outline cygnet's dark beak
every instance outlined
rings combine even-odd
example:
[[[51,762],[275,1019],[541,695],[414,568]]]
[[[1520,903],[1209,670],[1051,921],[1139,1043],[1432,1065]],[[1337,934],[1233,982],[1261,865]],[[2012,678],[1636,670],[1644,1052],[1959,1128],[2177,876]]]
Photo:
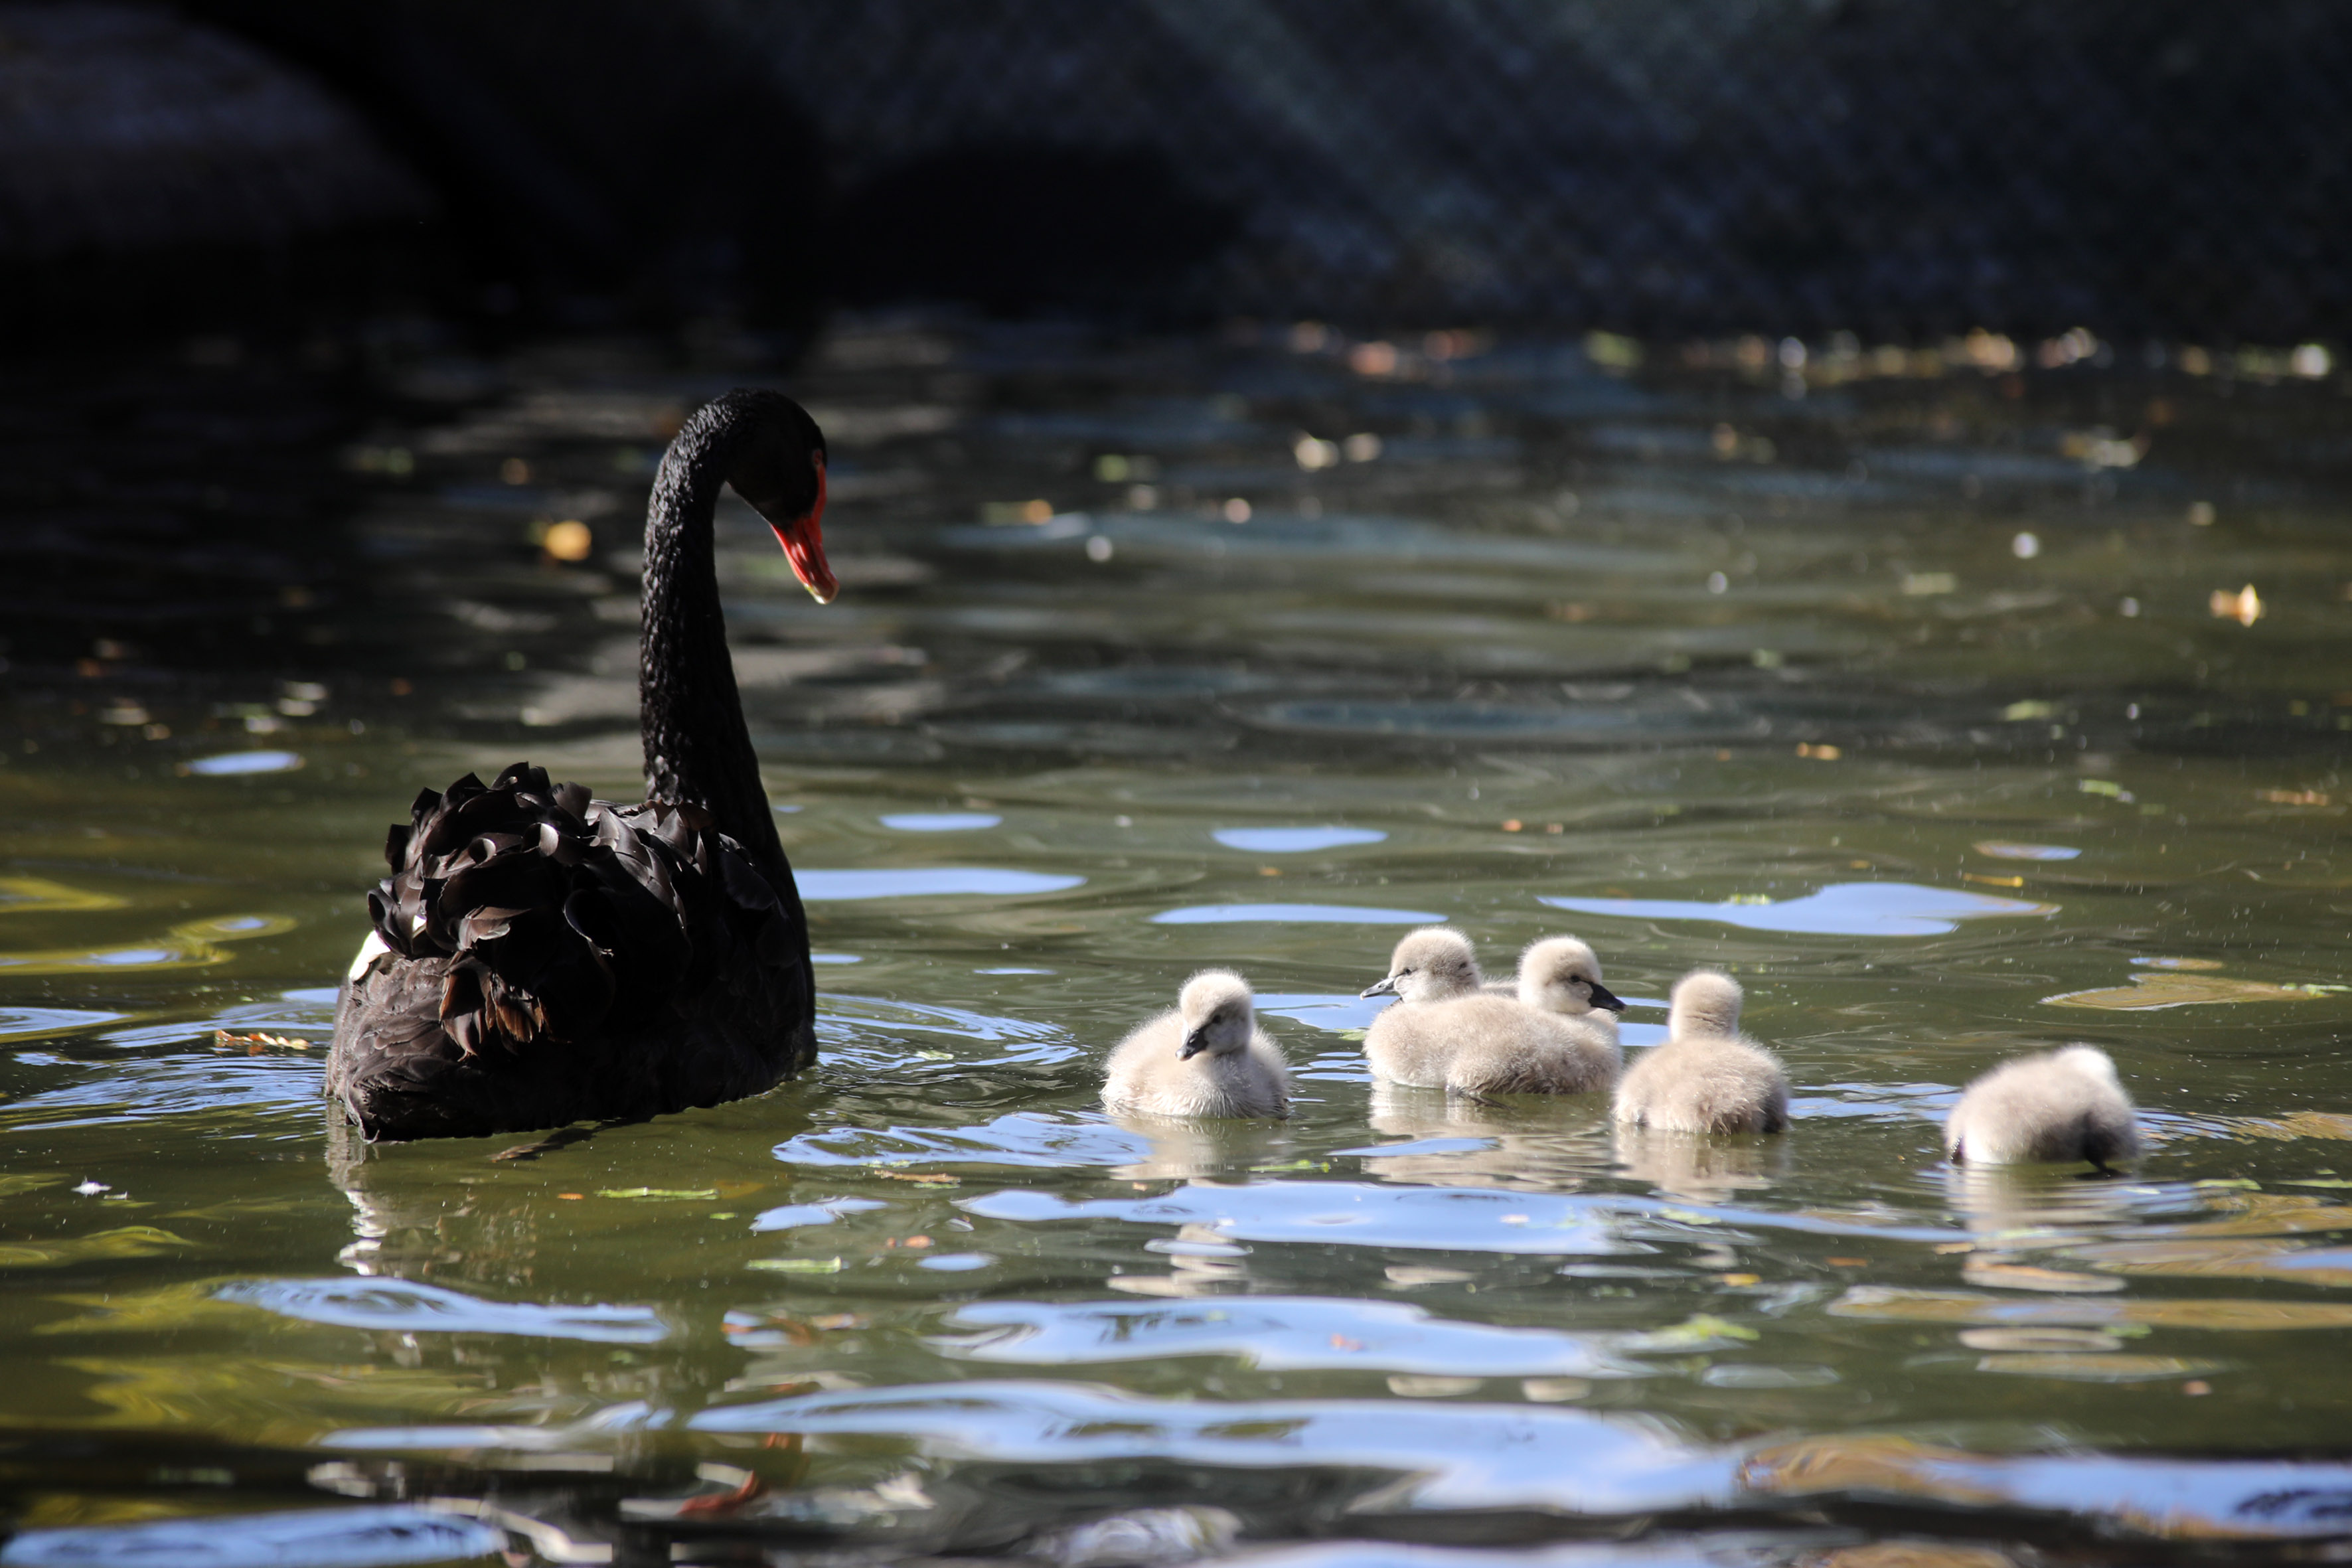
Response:
[[[1591,1005],[1594,1007],[1621,1013],[1625,1010],[1626,1004],[1612,993],[1596,979],[1589,983],[1591,990]]]
[[[1190,1059],[1209,1047],[1202,1031],[1197,1029],[1186,1033],[1180,1052],[1180,1059]]]
[[[1399,995],[1398,976],[1391,974],[1381,979],[1364,988],[1360,994],[1360,998],[1370,998],[1384,995]]]

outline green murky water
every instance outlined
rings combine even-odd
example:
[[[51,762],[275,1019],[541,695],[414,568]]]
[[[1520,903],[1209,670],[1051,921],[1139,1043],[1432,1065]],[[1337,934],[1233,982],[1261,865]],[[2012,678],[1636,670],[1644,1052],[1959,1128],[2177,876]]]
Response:
[[[720,516],[738,675],[818,938],[824,1063],[772,1095],[502,1160],[509,1139],[366,1150],[329,1127],[315,1085],[383,829],[417,789],[521,757],[635,799],[633,540],[653,458],[682,410],[751,373],[604,342],[468,360],[425,334],[385,337],[362,365],[112,366],[7,394],[16,480],[0,819],[0,1416],[9,1509],[29,1531],[0,1561],[869,1561],[948,1552],[1100,1564],[1232,1552],[1448,1563],[1444,1542],[1569,1562],[1864,1563],[1870,1540],[2139,1563],[2220,1534],[2241,1561],[2344,1531],[2352,1491],[2352,1068],[2343,1064],[2352,871],[2342,850],[2352,554],[2341,527],[2352,417],[2339,382],[2078,369],[2019,378],[1817,357],[1804,384],[1692,365],[1627,374],[1539,342],[1401,365],[1266,342],[1108,344],[874,327],[846,331],[790,380],[832,436],[838,605],[811,605],[747,509]],[[1639,1047],[1684,968],[1730,967],[1797,1085],[1797,1130],[1777,1142],[1615,1141],[1598,1102],[1467,1107],[1367,1081],[1356,996],[1406,925],[1442,918],[1468,929],[1496,968],[1535,935],[1573,930],[1597,945]],[[1205,963],[1248,973],[1304,1091],[1286,1127],[1153,1128],[1099,1112],[1097,1062]],[[1960,1084],[2002,1056],[2071,1039],[2112,1052],[2156,1139],[2127,1180],[1948,1170],[1937,1126]],[[588,555],[560,563],[532,542],[585,522]]]

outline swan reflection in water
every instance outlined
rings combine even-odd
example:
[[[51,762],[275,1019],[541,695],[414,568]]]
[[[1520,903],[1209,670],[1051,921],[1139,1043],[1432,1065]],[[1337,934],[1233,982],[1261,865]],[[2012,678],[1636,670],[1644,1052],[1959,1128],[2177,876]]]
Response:
[[[1364,1173],[1381,1181],[1404,1184],[1557,1192],[1580,1190],[1609,1171],[1605,1100],[1591,1096],[1591,1104],[1554,1097],[1529,1097],[1522,1101],[1478,1100],[1375,1080],[1371,1087],[1369,1120],[1374,1132],[1406,1141],[1401,1152],[1365,1155]],[[1447,1141],[1480,1141],[1467,1147],[1446,1147]]]

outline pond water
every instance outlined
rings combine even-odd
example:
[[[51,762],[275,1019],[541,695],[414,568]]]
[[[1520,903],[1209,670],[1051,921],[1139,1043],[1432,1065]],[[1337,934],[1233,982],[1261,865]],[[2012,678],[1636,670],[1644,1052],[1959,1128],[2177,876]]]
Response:
[[[1171,342],[867,321],[786,374],[720,333],[686,352],[600,337],[478,354],[415,323],[347,343],[23,370],[6,384],[8,697],[0,715],[0,1410],[13,1539],[0,1563],[874,1562],[948,1553],[1096,1565],[1232,1552],[1306,1563],[1988,1563],[2286,1557],[2352,1531],[2352,1082],[2344,752],[2352,721],[2352,412],[2341,381],[2109,367],[1989,374],[1951,355],[1816,357],[1802,376],[1452,336],[1384,355],[1275,331]],[[721,511],[721,565],[744,700],[820,950],[821,1066],[759,1100],[590,1133],[367,1148],[331,1126],[317,1092],[337,981],[360,941],[383,830],[417,790],[521,758],[635,800],[635,540],[652,464],[685,409],[742,379],[797,390],[831,436],[837,605],[810,603],[747,508]],[[1570,930],[1598,948],[1635,1047],[1661,1037],[1665,991],[1691,965],[1730,969],[1795,1083],[1795,1131],[1775,1141],[1613,1137],[1598,1100],[1469,1105],[1370,1083],[1359,1047],[1395,937],[1442,918],[1502,971],[1528,940]],[[1096,1103],[1107,1049],[1205,964],[1246,971],[1302,1091],[1286,1125],[1122,1123]],[[1937,1125],[1962,1084],[2003,1056],[2077,1039],[2111,1052],[2154,1137],[2126,1177],[1948,1168]]]

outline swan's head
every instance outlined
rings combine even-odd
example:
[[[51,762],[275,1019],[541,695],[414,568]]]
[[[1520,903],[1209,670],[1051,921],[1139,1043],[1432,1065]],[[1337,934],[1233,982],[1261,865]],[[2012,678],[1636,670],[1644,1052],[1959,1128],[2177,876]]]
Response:
[[[1482,983],[1471,941],[1460,931],[1445,927],[1428,927],[1411,931],[1393,950],[1389,973],[1360,994],[1366,997],[1392,994],[1407,1001],[1431,1001],[1475,992]]]
[[[820,525],[826,500],[827,448],[822,430],[800,405],[779,393],[740,389],[726,395],[746,415],[744,433],[730,461],[726,479],[772,526],[797,578],[820,604],[830,603],[838,594],[839,583],[825,559]]]
[[[1727,975],[1711,969],[1693,970],[1675,984],[1670,994],[1669,1037],[1731,1036],[1737,1034],[1744,993],[1738,984]]]
[[[1180,1058],[1188,1059],[1201,1053],[1227,1054],[1246,1048],[1255,1032],[1254,1000],[1252,989],[1244,978],[1232,971],[1213,969],[1199,973],[1187,981],[1180,994],[1179,1010],[1184,1031]]]
[[[1603,985],[1598,959],[1587,943],[1574,937],[1559,937],[1538,941],[1523,951],[1518,966],[1518,1000],[1525,1005],[1547,1011],[1578,1016],[1598,1008],[1622,1013],[1625,1005]]]

